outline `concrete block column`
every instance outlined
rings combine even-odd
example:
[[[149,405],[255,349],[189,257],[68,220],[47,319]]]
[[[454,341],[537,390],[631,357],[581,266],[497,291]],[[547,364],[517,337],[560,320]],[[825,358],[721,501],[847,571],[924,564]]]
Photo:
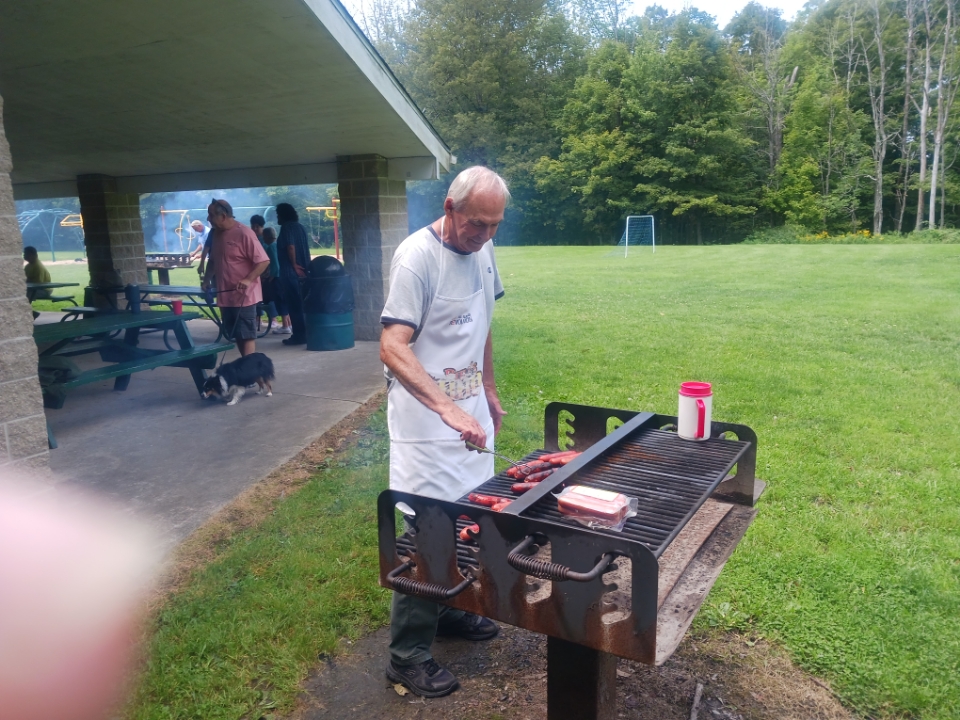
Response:
[[[16,217],[10,174],[12,167],[10,150],[0,121],[0,475],[3,467],[18,466],[46,469],[49,464],[45,417],[37,370],[38,352],[32,336],[33,321],[30,304],[27,300],[22,255],[23,243]],[[0,117],[2,117],[2,98],[0,98]]]
[[[356,338],[360,340],[378,340],[382,329],[379,320],[389,288],[389,276],[391,260],[397,247],[407,235],[407,206],[405,182],[388,179],[387,159],[378,155],[340,156],[337,160],[344,262],[353,280],[356,305],[354,320]]]
[[[117,192],[115,179],[105,175],[81,175],[76,179],[80,203],[91,284],[95,287],[124,286],[128,284],[145,284],[147,280],[144,239],[139,209],[139,195]]]

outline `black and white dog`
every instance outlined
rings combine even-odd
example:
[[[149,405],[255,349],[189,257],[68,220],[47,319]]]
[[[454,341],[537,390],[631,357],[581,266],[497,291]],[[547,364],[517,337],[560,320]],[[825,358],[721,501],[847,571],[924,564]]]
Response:
[[[215,396],[227,401],[227,405],[236,405],[245,393],[247,387],[255,383],[259,386],[257,394],[264,394],[268,397],[272,396],[271,382],[275,377],[272,361],[263,353],[251,353],[251,354],[221,366],[215,375],[205,381],[202,393],[204,399]]]

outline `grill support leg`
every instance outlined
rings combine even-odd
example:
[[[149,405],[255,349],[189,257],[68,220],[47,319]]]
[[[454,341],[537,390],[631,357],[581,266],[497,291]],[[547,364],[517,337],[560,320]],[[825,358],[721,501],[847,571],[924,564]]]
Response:
[[[617,658],[612,655],[553,637],[547,637],[547,720],[614,720],[617,716],[616,689],[616,676]]]

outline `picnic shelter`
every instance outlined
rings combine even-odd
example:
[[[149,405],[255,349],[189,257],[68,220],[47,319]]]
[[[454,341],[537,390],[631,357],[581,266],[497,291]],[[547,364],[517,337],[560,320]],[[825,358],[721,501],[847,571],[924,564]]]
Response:
[[[354,325],[358,340],[377,340],[393,251],[407,233],[405,182],[435,178],[457,161],[338,0],[277,0],[271,3],[218,0],[146,0],[137,3],[109,0],[92,4],[53,0],[42,3],[7,3],[0,6],[0,258],[0,380],[8,389],[0,398],[0,463],[47,464],[46,430],[36,369],[37,353],[20,260],[21,240],[12,200],[79,196],[91,286],[147,282],[144,239],[139,210],[140,193],[321,183],[339,183],[344,258],[353,278],[356,298]]]

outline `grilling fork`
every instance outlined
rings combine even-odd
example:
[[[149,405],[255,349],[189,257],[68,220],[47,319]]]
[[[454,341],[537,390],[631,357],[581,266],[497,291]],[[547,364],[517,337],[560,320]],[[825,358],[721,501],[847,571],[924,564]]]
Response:
[[[517,462],[501,454],[484,447],[477,446],[465,440],[465,444],[469,449],[484,453],[491,454],[515,466],[520,467],[524,466],[526,463]]]

